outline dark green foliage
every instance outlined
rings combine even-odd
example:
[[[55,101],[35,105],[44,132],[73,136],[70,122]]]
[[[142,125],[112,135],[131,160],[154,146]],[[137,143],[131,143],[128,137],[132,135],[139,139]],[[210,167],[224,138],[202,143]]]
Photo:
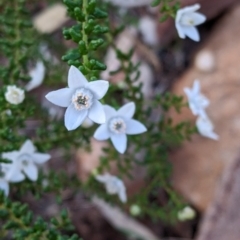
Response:
[[[0,234],[1,239],[6,239],[19,240],[31,240],[40,240],[38,239],[47,240],[82,240],[75,234],[68,236],[61,233],[62,230],[66,231],[74,229],[69,218],[66,210],[63,210],[59,216],[51,219],[51,224],[45,222],[43,218],[39,217],[33,216],[33,213],[29,210],[27,205],[19,202],[12,202],[7,198],[0,192],[0,221],[1,225]]]
[[[67,29],[64,29],[63,32],[65,39],[74,41],[78,45],[77,49],[73,50],[69,50],[67,54],[62,57],[62,61],[67,61],[69,65],[73,65],[79,68],[79,70],[83,73],[90,79],[95,79],[99,75],[99,71],[105,70],[106,68],[105,64],[100,61],[100,60],[93,57],[94,52],[99,50],[104,42],[104,39],[100,37],[102,34],[106,34],[109,30],[108,26],[101,25],[105,22],[101,19],[104,19],[108,16],[107,13],[98,7],[97,0],[78,0],[63,0],[68,9],[68,14],[78,22],[73,26]]]
[[[152,7],[157,7],[155,6],[161,5],[160,10],[161,16],[160,21],[162,22],[166,21],[169,17],[175,18],[177,10],[180,8],[180,2],[177,0],[153,0],[153,2],[151,4]]]

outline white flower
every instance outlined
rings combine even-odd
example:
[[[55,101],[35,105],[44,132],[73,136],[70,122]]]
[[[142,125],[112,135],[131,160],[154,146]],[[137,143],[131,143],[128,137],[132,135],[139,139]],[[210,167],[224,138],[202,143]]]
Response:
[[[205,117],[207,116],[205,110],[205,108],[209,105],[209,101],[200,91],[200,82],[197,80],[195,80],[192,89],[188,88],[184,88],[184,92],[185,92],[188,98],[189,106],[191,110],[194,115],[198,115],[204,118]]]
[[[199,116],[197,119],[196,124],[198,130],[201,135],[208,138],[215,140],[218,140],[219,138],[219,137],[214,131],[214,127],[212,123],[208,117],[207,116],[203,118],[204,117]]]
[[[180,221],[184,221],[191,220],[195,218],[196,214],[195,210],[189,206],[184,207],[181,211],[178,212],[178,220]]]
[[[175,21],[175,25],[176,27],[180,38],[184,38],[187,36],[193,40],[195,41],[199,41],[200,39],[200,37],[197,29],[195,26],[199,25],[206,21],[206,17],[202,14],[196,12],[199,8],[200,10],[200,5],[198,4],[196,4],[191,6],[183,8],[178,10],[177,13]]]
[[[110,194],[118,194],[120,200],[124,203],[127,201],[126,190],[125,186],[122,180],[115,176],[111,175],[107,173],[103,175],[98,175],[94,178],[100,182],[105,184],[106,191]]]
[[[24,90],[23,90],[19,88],[14,85],[10,85],[12,86],[7,86],[7,90],[5,94],[5,98],[9,103],[17,105],[18,104],[22,103],[25,97],[25,95]]]
[[[24,144],[22,146],[19,151],[17,151],[7,152],[2,154],[2,158],[6,158],[7,159],[12,160],[11,168],[7,171],[6,178],[9,181],[13,182],[17,182],[22,180],[25,178],[23,174],[24,172],[28,178],[33,181],[36,181],[38,177],[38,169],[36,164],[42,164],[49,160],[51,156],[49,154],[41,153],[36,152],[36,151],[35,147],[31,141],[32,140],[26,140]]]
[[[81,72],[75,67],[71,65],[68,75],[68,88],[58,89],[60,90],[50,92],[46,96],[47,99],[54,104],[63,107],[67,107],[65,115],[65,125],[68,130],[73,130],[80,126],[87,116],[93,121],[100,124],[105,122],[105,116],[102,104],[99,101],[106,93],[108,89],[109,85],[108,81],[100,80],[88,82]]]
[[[94,138],[98,140],[106,140],[110,138],[114,146],[118,152],[123,153],[125,152],[127,145],[127,138],[126,134],[133,135],[142,133],[148,130],[146,128],[143,124],[136,120],[132,119],[133,116],[135,112],[135,104],[132,102],[129,103],[123,106],[117,111],[113,108],[107,105],[104,105],[104,109],[106,116],[106,123],[105,123],[98,127],[94,134]]]
[[[39,87],[42,83],[44,79],[45,73],[45,67],[42,61],[38,61],[35,68],[32,69],[29,73],[31,79],[25,87],[27,91],[30,91],[35,88]]]

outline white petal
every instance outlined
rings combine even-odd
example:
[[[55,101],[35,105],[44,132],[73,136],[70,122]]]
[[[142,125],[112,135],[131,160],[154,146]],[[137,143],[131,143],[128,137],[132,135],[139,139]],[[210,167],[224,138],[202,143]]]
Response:
[[[117,111],[117,115],[122,116],[126,118],[132,118],[135,112],[135,103],[133,102],[129,102],[131,103],[128,103],[123,106]]]
[[[192,90],[193,94],[199,94],[200,92],[200,84],[199,80],[195,80],[193,84],[193,89]]]
[[[191,39],[198,42],[200,39],[200,37],[197,29],[195,28],[197,27],[191,26],[182,26],[182,29],[185,35],[187,36]]]
[[[9,192],[9,183],[6,181],[2,179],[0,179],[0,190],[2,190],[4,192],[5,196],[8,196]]]
[[[11,151],[13,152],[8,152],[2,153],[2,158],[4,158],[14,161],[18,158],[19,154],[19,151]]]
[[[106,117],[106,122],[108,120],[117,114],[117,111],[112,107],[108,105],[103,105]]]
[[[16,161],[12,164],[11,165],[9,169],[6,173],[6,176],[5,177],[8,181],[13,182],[19,182],[25,179],[25,176],[22,174],[21,169],[21,161],[17,161],[19,160]]]
[[[101,99],[106,93],[109,87],[109,82],[104,80],[97,80],[95,81],[89,82],[87,86],[86,87],[90,89],[95,95],[95,96],[97,99]]]
[[[129,119],[126,123],[127,127],[126,125],[126,134],[130,134],[134,135],[135,134],[139,134],[147,131],[146,127],[140,122],[136,120],[132,119]]]
[[[20,152],[23,153],[34,153],[36,149],[31,140],[26,140],[22,146],[21,147]]]
[[[69,88],[75,88],[73,89],[85,86],[88,82],[84,75],[81,73],[79,69],[74,66],[71,66],[68,73],[68,84]]]
[[[29,91],[35,88],[36,88],[42,84],[45,74],[45,67],[42,61],[38,61],[35,68],[33,69],[29,72],[29,77],[30,75],[31,79],[25,87],[27,91]]]
[[[38,164],[42,164],[49,160],[51,157],[51,155],[44,153],[33,153],[32,155],[31,153],[32,159],[33,161]]]
[[[94,134],[94,138],[101,141],[102,140],[106,140],[110,137],[109,128],[108,130],[108,126],[105,122],[105,124],[103,124],[97,128]]]
[[[87,116],[88,112],[88,110],[76,110],[73,104],[71,104],[67,109],[65,113],[65,124],[66,128],[70,131],[75,129],[81,125],[84,120]]]
[[[73,90],[69,88],[63,88],[58,90],[49,92],[45,97],[47,98],[47,100],[56,105],[63,107],[68,107],[70,105],[72,96],[73,94]]]
[[[194,13],[190,13],[189,16],[192,20],[193,18],[194,24],[195,26],[199,25],[205,22],[206,20],[206,16],[200,13],[192,12]]]
[[[192,90],[189,88],[185,88],[183,89],[188,98],[190,98],[192,95]]]
[[[120,190],[118,193],[119,198],[123,203],[127,202],[127,199],[125,187],[121,189]]]
[[[219,138],[219,136],[213,131],[214,127],[211,121],[208,117],[198,117],[197,122],[196,120],[196,125],[200,134],[203,136],[210,138],[214,140],[218,140]]]
[[[103,106],[99,101],[95,99],[93,103],[93,104],[89,110],[88,116],[92,121],[96,123],[101,124],[105,123],[106,119],[104,110]]]
[[[182,29],[182,25],[176,22],[175,25],[176,28],[179,36],[180,38],[185,39],[186,35],[185,37],[184,29]]]
[[[181,9],[179,10],[181,10],[185,13],[195,12],[196,11],[200,9],[200,4],[196,3],[198,4],[191,5],[193,6],[188,6]]]
[[[36,181],[38,177],[38,170],[36,165],[32,162],[28,162],[28,164],[27,165],[23,167],[23,170],[24,172],[31,181]]]
[[[12,174],[10,179],[8,180],[11,182],[20,182],[24,180],[25,178],[25,176],[22,172],[18,171],[19,172],[14,172],[16,173]]]
[[[127,138],[125,134],[112,134],[111,136],[111,140],[114,146],[117,151],[123,154],[126,150],[127,144]]]
[[[94,178],[98,181],[104,183],[108,181],[109,179],[109,175],[107,174],[103,174],[105,175],[98,175]]]

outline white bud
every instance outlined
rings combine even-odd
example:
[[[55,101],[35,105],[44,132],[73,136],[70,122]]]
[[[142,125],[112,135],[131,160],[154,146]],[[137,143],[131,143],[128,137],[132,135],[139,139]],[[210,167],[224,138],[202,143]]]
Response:
[[[180,221],[184,221],[191,220],[195,218],[196,214],[195,210],[189,206],[186,206],[186,207],[182,209],[182,210],[178,212],[178,220]]]
[[[131,204],[130,211],[131,215],[135,216],[139,216],[141,212],[141,209],[138,205],[134,204],[132,206]]]
[[[18,104],[22,103],[25,97],[25,95],[24,90],[23,90],[19,88],[14,85],[10,86],[7,86],[7,90],[5,94],[5,98],[9,103],[17,105]]]
[[[195,62],[195,67],[199,70],[203,72],[210,72],[214,70],[216,63],[215,58],[212,52],[208,50],[202,50],[196,55]]]

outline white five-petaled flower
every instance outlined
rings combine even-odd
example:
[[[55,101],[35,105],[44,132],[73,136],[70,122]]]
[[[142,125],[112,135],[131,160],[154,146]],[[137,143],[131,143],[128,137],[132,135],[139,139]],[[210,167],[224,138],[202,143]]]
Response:
[[[207,117],[205,110],[206,107],[209,106],[209,101],[200,91],[200,82],[197,80],[195,80],[192,89],[188,88],[184,88],[184,92],[185,92],[188,98],[189,107],[194,115],[198,115],[204,118]]]
[[[132,119],[133,116],[135,112],[135,104],[132,102],[128,103],[123,106],[117,111],[113,108],[107,105],[104,105],[104,109],[106,116],[106,123],[105,123],[98,127],[94,134],[94,138],[98,140],[106,140],[110,138],[114,146],[118,152],[123,153],[125,152],[127,145],[127,138],[126,134],[133,135],[142,133],[148,130],[146,128],[143,124],[136,120]]]
[[[187,36],[193,40],[195,41],[199,41],[200,39],[199,33],[196,27],[196,26],[201,24],[205,22],[206,20],[206,16],[200,13],[195,12],[199,9],[200,9],[200,5],[198,4],[194,4],[194,5],[183,8],[178,10],[177,13],[175,21],[175,25],[178,32],[178,34],[180,38],[184,38]]]
[[[125,186],[122,180],[115,176],[111,175],[107,173],[103,175],[98,175],[95,177],[97,181],[98,181],[104,184],[107,192],[110,194],[118,194],[120,200],[124,203],[127,201],[126,190]]]
[[[9,85],[11,86],[7,86],[7,90],[5,94],[5,98],[8,102],[12,104],[17,105],[23,102],[23,101],[25,97],[25,95],[24,90],[23,90],[19,88],[14,85]]]
[[[6,173],[6,179],[11,182],[17,182],[22,180],[25,178],[24,173],[31,181],[36,181],[38,177],[38,171],[37,164],[42,164],[49,160],[51,156],[49,154],[41,153],[36,152],[35,146],[33,144],[30,140],[26,140],[24,144],[22,146],[19,151],[15,151],[2,153],[2,158],[4,158],[8,159],[12,161],[10,168]]]
[[[214,127],[212,123],[208,117],[207,116],[203,118],[204,117],[199,116],[197,119],[196,124],[198,130],[201,135],[208,138],[215,140],[218,140],[219,138],[219,137],[214,131]]]
[[[65,88],[50,92],[46,96],[47,99],[54,104],[63,107],[67,107],[65,115],[65,125],[68,130],[73,130],[80,126],[84,120],[88,117],[94,122],[101,124],[105,122],[105,116],[102,104],[99,101],[106,93],[108,89],[109,85],[108,81],[103,80],[99,80],[88,82],[81,72],[75,67],[71,66],[69,70],[68,77],[68,88]]]

